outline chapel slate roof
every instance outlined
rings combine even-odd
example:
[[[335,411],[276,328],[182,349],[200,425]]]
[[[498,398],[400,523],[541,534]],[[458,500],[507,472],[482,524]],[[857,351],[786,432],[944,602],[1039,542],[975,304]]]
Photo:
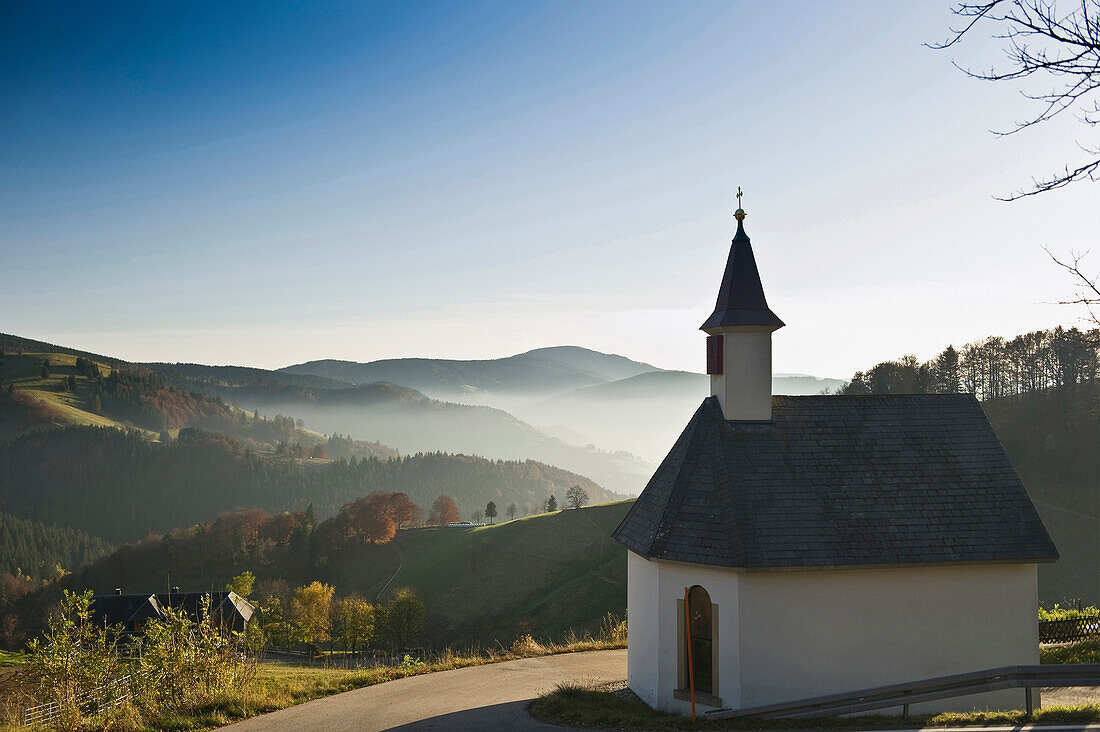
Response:
[[[747,569],[765,569],[963,562],[1053,561],[1059,554],[976,399],[969,394],[863,396],[774,396],[772,422],[727,422],[715,397],[705,399],[612,537],[643,557]]]
[[[738,220],[736,234],[732,241],[714,311],[699,329],[706,331],[713,328],[735,326],[767,327],[775,330],[785,325],[768,307],[751,245],[751,241],[744,229],[743,222]]]

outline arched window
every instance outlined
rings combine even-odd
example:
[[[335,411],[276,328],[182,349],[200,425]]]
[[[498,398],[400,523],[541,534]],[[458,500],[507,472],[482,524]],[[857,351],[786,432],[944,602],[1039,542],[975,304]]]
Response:
[[[713,685],[713,644],[712,607],[709,594],[702,586],[695,585],[688,591],[688,609],[689,619],[687,625],[689,633],[690,657],[684,659],[685,667],[690,669],[693,674],[694,686],[697,693],[716,695]],[[688,653],[688,644],[684,644],[684,654]]]

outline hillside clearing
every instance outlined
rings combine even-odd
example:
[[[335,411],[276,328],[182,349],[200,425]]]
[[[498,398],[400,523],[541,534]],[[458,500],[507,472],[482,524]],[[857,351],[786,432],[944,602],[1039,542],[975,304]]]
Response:
[[[595,632],[607,613],[623,615],[626,600],[625,550],[609,537],[633,502],[624,501],[534,516],[484,527],[415,529],[399,532],[394,541],[406,561],[395,585],[413,587],[426,601],[433,617],[431,634],[441,641],[509,642],[518,635],[530,632],[540,637],[559,637],[569,632]],[[354,590],[373,598],[398,567],[398,556],[386,546],[361,546],[333,558],[325,575],[341,592]]]

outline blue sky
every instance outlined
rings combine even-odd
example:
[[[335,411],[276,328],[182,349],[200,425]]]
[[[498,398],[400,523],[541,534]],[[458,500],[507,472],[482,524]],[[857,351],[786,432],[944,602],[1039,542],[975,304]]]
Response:
[[[997,45],[978,38],[948,53],[926,49],[953,22],[948,3],[502,3],[6,4],[0,24],[0,330],[132,359],[279,366],[315,358],[493,357],[565,342],[620,353],[666,367],[701,370],[704,337],[697,329],[712,307],[730,237],[738,184],[771,307],[789,324],[775,336],[775,370],[838,376],[906,352],[927,358],[947,344],[1076,322],[1078,312],[1048,303],[1071,294],[1073,284],[1042,252],[1089,249],[1100,226],[1095,185],[1086,184],[1009,205],[991,199],[1073,160],[1082,130],[1069,118],[1004,139],[991,135],[1031,109],[1012,88],[967,79],[950,61],[986,66],[1001,58]]]

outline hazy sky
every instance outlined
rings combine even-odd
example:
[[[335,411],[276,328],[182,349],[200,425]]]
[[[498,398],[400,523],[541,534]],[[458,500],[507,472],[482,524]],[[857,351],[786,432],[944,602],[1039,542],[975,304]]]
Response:
[[[927,50],[953,22],[948,3],[676,3],[619,3],[97,3],[5,3],[0,21],[0,330],[131,359],[279,366],[316,358],[495,357],[546,345],[573,344],[620,353],[665,367],[702,370],[705,338],[697,329],[712,309],[732,231],[738,184],[770,306],[789,325],[775,335],[775,370],[837,376],[907,352],[926,358],[950,343],[1076,322],[1078,312],[1047,303],[1072,294],[1073,284],[1041,250],[1090,249],[1100,228],[1097,186],[1085,183],[1016,204],[991,199],[1075,159],[1083,131],[1072,118],[1002,139],[989,134],[1031,111],[1013,88],[970,80],[951,66],[952,59],[985,67],[1001,58],[997,45],[976,39],[950,52]]]

